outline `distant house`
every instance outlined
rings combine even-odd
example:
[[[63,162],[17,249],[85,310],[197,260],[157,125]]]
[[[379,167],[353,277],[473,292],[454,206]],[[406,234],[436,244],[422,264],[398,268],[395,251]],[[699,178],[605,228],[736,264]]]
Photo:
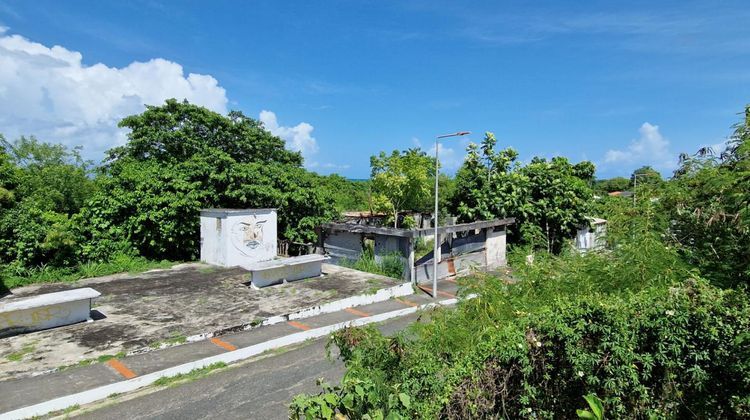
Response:
[[[588,217],[589,225],[580,228],[577,233],[575,241],[576,250],[577,249],[582,252],[586,252],[592,250],[596,250],[603,249],[606,245],[606,238],[607,220],[599,218]]]
[[[632,197],[634,193],[631,191],[615,191],[607,193],[609,196],[618,197],[622,197],[627,198]]]

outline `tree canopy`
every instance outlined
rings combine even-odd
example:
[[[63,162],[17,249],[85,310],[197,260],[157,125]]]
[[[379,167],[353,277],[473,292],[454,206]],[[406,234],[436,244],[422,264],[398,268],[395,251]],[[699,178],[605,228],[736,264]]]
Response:
[[[393,151],[389,156],[382,152],[377,156],[370,156],[372,190],[376,197],[372,198],[388,211],[393,219],[394,227],[397,227],[398,213],[402,210],[427,210],[429,206],[429,200],[431,196],[431,186],[434,181],[434,173],[435,161],[419,148],[402,151]]]
[[[486,133],[481,146],[473,144],[468,147],[468,155],[465,162],[456,175],[456,193],[453,198],[452,211],[463,221],[484,220],[501,217],[515,217],[525,240],[544,247],[551,251],[559,251],[562,244],[577,228],[586,223],[587,211],[592,195],[589,185],[593,181],[594,167],[589,161],[573,165],[565,158],[557,157],[550,160],[535,158],[525,167],[517,161],[518,153],[512,148],[497,151],[494,133]]]
[[[235,111],[225,116],[186,102],[168,100],[163,106],[150,106],[141,114],[125,118],[119,125],[130,129],[128,144],[109,151],[100,192],[93,197],[85,216],[95,228],[89,232],[93,243],[106,244],[127,238],[144,256],[182,260],[196,257],[199,246],[199,209],[215,207],[234,208],[277,208],[279,212],[279,232],[282,238],[294,241],[309,242],[315,240],[313,227],[333,216],[333,200],[319,187],[320,177],[303,169],[301,154],[284,149],[284,141],[268,132],[260,123]],[[92,256],[102,255],[102,249],[91,249]]]

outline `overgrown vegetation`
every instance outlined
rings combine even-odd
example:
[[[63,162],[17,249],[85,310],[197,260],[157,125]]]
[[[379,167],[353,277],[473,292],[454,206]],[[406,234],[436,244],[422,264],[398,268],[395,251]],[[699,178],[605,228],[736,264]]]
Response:
[[[527,250],[515,250],[513,257],[519,282],[511,285],[495,277],[477,276],[464,280],[463,293],[481,293],[477,299],[463,301],[456,310],[435,310],[429,323],[417,324],[409,336],[384,337],[374,328],[344,330],[334,335],[334,340],[349,371],[340,385],[326,388],[320,395],[296,397],[291,408],[292,417],[331,418],[336,412],[352,418],[454,418],[515,417],[534,418],[572,417],[581,406],[581,397],[593,392],[601,398],[609,416],[620,417],[730,417],[747,415],[750,404],[750,347],[746,330],[750,325],[750,304],[744,291],[719,290],[693,274],[673,250],[648,239],[645,247],[623,246],[609,254],[538,255],[533,265],[518,264]],[[639,255],[644,250],[654,264]]]
[[[129,129],[128,142],[109,151],[103,166],[97,167],[81,158],[79,149],[41,142],[33,137],[23,137],[11,143],[0,136],[0,270],[3,290],[32,282],[69,280],[119,271],[136,271],[165,264],[152,261],[184,261],[196,258],[198,250],[199,209],[214,207],[238,208],[249,207],[273,207],[279,210],[279,236],[294,242],[312,242],[315,238],[314,227],[336,216],[333,191],[345,184],[355,190],[359,188],[334,177],[322,177],[303,169],[301,154],[285,149],[284,141],[264,129],[262,124],[236,111],[224,116],[186,102],[168,100],[163,106],[148,106],[145,112],[125,118],[119,126]]]
[[[494,418],[603,418],[745,418],[750,416],[750,301],[747,293],[750,156],[750,106],[733,134],[726,152],[718,156],[704,149],[694,156],[685,155],[673,179],[665,181],[644,167],[633,183],[636,200],[609,197],[590,203],[589,212],[608,218],[608,251],[577,254],[562,242],[555,250],[545,232],[547,244],[527,240],[517,243],[509,257],[517,282],[509,283],[498,277],[478,275],[463,279],[461,294],[476,294],[477,298],[461,301],[455,310],[437,309],[430,313],[430,322],[416,324],[409,333],[386,338],[374,328],[347,329],[334,334],[333,341],[348,369],[340,385],[325,385],[319,394],[297,396],[289,409],[293,418]],[[502,206],[523,195],[516,187],[528,181],[529,173],[506,169],[515,156],[507,151],[483,154],[489,160],[460,175],[457,183],[477,187],[462,201],[467,217],[504,214]],[[558,162],[558,181],[568,173],[589,185],[592,179]],[[495,177],[504,178],[490,189],[485,183]],[[503,199],[485,201],[481,191]],[[538,227],[540,219],[523,219]],[[526,263],[528,254],[536,255],[532,264]],[[457,194],[468,194],[462,186]]]
[[[362,271],[398,279],[403,278],[404,268],[404,258],[398,253],[393,253],[376,257],[374,251],[373,243],[366,243],[360,256],[357,260],[342,259],[339,263],[340,265]]]
[[[534,158],[527,166],[518,164],[518,153],[512,148],[497,151],[495,134],[487,133],[481,145],[469,145],[467,159],[456,175],[455,192],[451,198],[451,212],[464,221],[487,220],[495,218],[516,217],[517,225],[515,241],[544,247],[549,252],[559,252],[567,239],[581,226],[585,224],[593,194],[591,188],[595,169],[593,164],[586,161],[573,165],[564,157],[556,157],[549,161],[542,158]]]
[[[406,209],[421,211],[429,208],[431,193],[431,186],[434,181],[435,161],[419,148],[402,151],[394,151],[388,156],[384,152],[370,158],[372,194],[372,208],[377,211],[382,211],[389,215],[388,222],[398,228],[399,212]]]

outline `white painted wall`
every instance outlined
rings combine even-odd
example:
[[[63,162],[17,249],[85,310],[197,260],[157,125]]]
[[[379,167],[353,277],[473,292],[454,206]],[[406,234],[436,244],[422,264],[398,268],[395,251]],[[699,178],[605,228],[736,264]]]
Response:
[[[211,264],[228,267],[232,267],[250,263],[271,260],[277,256],[277,214],[275,209],[245,209],[241,210],[227,209],[208,209],[201,211],[200,219],[201,223],[200,233],[201,237],[201,261]]]
[[[575,245],[577,250],[584,252],[591,250],[603,249],[606,245],[606,233],[607,229],[606,220],[602,219],[597,219],[591,218],[591,227],[586,226],[578,230],[575,240]]]
[[[486,264],[488,268],[493,268],[506,265],[506,231],[504,228],[497,231],[491,228],[487,230],[485,246],[486,246]]]
[[[23,332],[41,330],[85,321],[89,319],[92,300],[101,294],[92,288],[82,288],[65,291],[44,294],[28,298],[13,300],[0,304],[0,331]]]
[[[327,257],[316,254],[305,255],[243,265],[242,267],[250,271],[252,284],[257,287],[264,287],[281,283],[286,280],[288,282],[309,278],[322,276],[322,263]]]

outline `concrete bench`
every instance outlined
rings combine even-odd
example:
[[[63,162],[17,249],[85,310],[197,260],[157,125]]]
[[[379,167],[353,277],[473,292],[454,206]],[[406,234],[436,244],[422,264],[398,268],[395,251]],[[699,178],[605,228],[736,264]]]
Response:
[[[257,287],[264,287],[286,281],[292,281],[321,276],[322,272],[322,262],[328,258],[318,254],[310,254],[301,256],[278,259],[244,265],[242,267],[250,271],[252,284]]]
[[[0,302],[0,337],[26,332],[46,329],[71,324],[88,320],[91,308],[92,300],[100,296],[99,292],[91,288],[80,288],[71,290],[44,294],[32,297]]]

